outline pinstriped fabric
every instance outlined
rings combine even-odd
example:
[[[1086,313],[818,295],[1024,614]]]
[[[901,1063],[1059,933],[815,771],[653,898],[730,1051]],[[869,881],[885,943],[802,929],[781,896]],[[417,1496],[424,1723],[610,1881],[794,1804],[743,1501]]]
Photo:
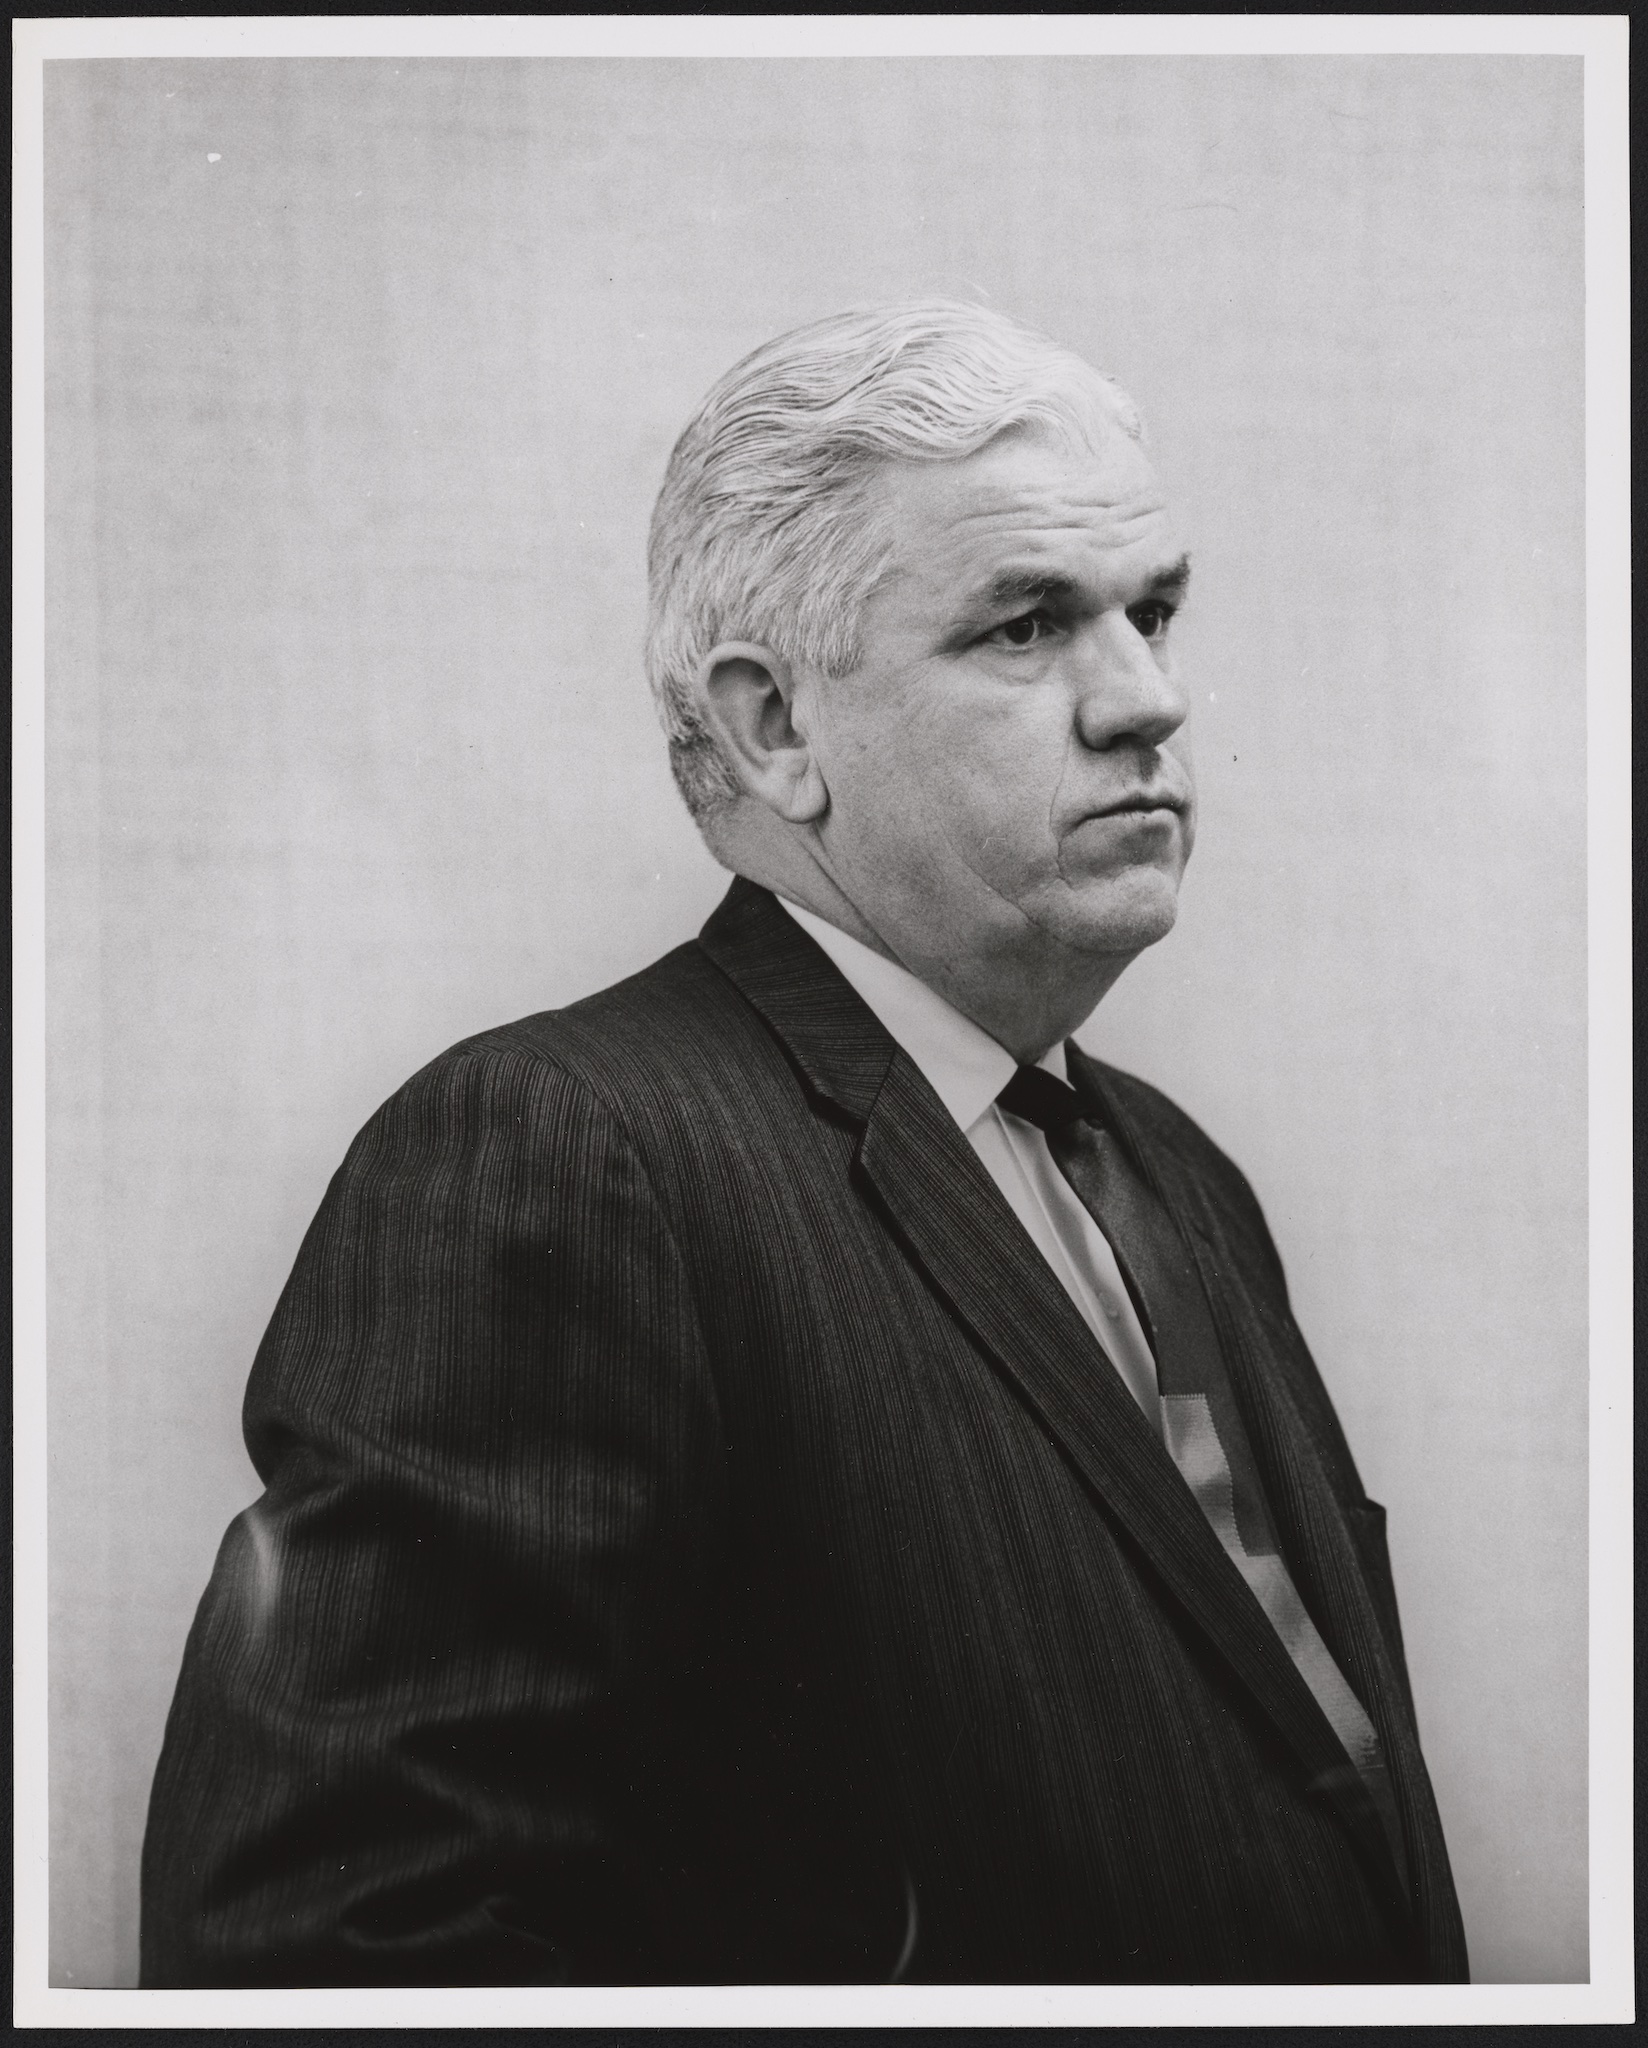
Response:
[[[1334,1412],[1287,1304],[1285,1282],[1257,1204],[1239,1175],[1182,1114],[1155,1091],[1078,1054],[1072,1076],[1122,1131],[1157,1194],[1183,1223],[1233,1376],[1243,1419],[1258,1459],[1283,1550],[1311,1618],[1376,1725],[1406,1845],[1416,1917],[1443,1976],[1467,1973],[1464,1936],[1435,1801],[1419,1746],[1384,1533],[1384,1509],[1366,1499]]]
[[[1367,1511],[1347,1453],[1321,1441],[1319,1382],[1291,1331],[1274,1256],[1219,1154],[1131,1083],[1212,1221],[1216,1258],[1246,1261],[1227,1291],[1251,1354],[1241,1374],[1286,1383],[1250,1427],[1302,1593],[1388,1742],[1416,1855],[1415,1906],[1398,1898],[1355,1801],[1320,1780],[1321,1717],[1284,1655],[1257,1648],[1219,1573],[1235,1575],[1150,1434],[1057,1285],[929,1089],[808,939],[760,892],[738,884],[703,936],[616,990],[455,1047],[396,1093],[355,1141],[311,1228],[252,1371],[245,1428],[266,1492],[229,1531],[190,1638],[152,1800],[143,1874],[146,1983],[817,1981],[948,1981],[1353,1980],[1462,1973],[1451,1887],[1402,1683],[1386,1566],[1347,1523]]]
[[[1304,1607],[1281,1556],[1275,1549],[1251,1550],[1241,1535],[1234,1509],[1230,1466],[1206,1396],[1179,1394],[1161,1399],[1168,1448],[1226,1551],[1233,1558],[1380,1809],[1398,1866],[1405,1873],[1405,1846],[1389,1795],[1382,1749],[1372,1723],[1333,1660]]]
[[[1021,1067],[1000,1097],[1003,1106],[1041,1126],[1059,1169],[1112,1246],[1147,1327],[1155,1359],[1165,1446],[1214,1533],[1252,1592],[1374,1801],[1402,1885],[1406,1887],[1406,1849],[1378,1734],[1305,1611],[1275,1540],[1271,1516],[1205,1294],[1179,1227],[1133,1165],[1116,1135],[1088,1115],[1080,1094],[1047,1072]]]

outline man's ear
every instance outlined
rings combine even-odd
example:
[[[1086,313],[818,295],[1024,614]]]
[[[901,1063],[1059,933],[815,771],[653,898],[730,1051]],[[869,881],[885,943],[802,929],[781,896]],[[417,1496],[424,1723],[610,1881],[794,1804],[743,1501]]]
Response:
[[[704,717],[746,793],[790,823],[810,823],[828,809],[828,792],[806,734],[796,715],[796,681],[790,664],[772,650],[756,643],[720,643],[706,658],[700,670],[698,697]]]

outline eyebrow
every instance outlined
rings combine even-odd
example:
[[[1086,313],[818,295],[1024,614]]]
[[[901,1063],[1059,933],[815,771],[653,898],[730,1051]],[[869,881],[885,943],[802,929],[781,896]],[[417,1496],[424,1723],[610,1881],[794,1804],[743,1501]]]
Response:
[[[977,609],[993,611],[1014,604],[1033,604],[1050,599],[1057,601],[1075,597],[1078,587],[1072,579],[1057,575],[1045,575],[1026,570],[1007,570],[998,574],[974,599]],[[1182,554],[1177,560],[1154,573],[1150,578],[1143,598],[1162,596],[1182,597],[1190,582],[1191,564],[1189,554]]]
[[[1183,596],[1189,585],[1191,577],[1191,559],[1188,553],[1184,553],[1173,563],[1152,576],[1148,587],[1150,595]]]

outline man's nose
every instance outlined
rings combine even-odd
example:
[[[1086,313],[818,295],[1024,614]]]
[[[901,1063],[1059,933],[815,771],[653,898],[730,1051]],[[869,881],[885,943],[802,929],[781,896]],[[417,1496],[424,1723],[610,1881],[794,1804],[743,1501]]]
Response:
[[[1074,650],[1075,715],[1077,730],[1084,745],[1096,751],[1123,743],[1159,747],[1185,722],[1189,708],[1188,697],[1147,640],[1124,614],[1112,614],[1094,621]]]

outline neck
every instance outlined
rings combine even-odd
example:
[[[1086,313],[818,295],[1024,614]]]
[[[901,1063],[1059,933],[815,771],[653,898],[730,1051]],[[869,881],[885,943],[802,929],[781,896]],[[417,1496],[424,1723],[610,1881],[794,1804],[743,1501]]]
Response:
[[[1051,1047],[1075,1033],[1137,954],[1080,954],[1028,926],[997,953],[961,953],[945,947],[942,933],[926,928],[882,929],[849,897],[808,842],[763,830],[759,817],[740,827],[738,808],[725,817],[711,850],[728,869],[808,910],[872,950],[906,969],[1025,1065],[1035,1065]]]
[[[1035,1065],[1051,1047],[1070,1037],[1087,1020],[1134,955],[1076,955],[1050,944],[1018,947],[1005,957],[904,956],[901,963],[1024,1065]]]

